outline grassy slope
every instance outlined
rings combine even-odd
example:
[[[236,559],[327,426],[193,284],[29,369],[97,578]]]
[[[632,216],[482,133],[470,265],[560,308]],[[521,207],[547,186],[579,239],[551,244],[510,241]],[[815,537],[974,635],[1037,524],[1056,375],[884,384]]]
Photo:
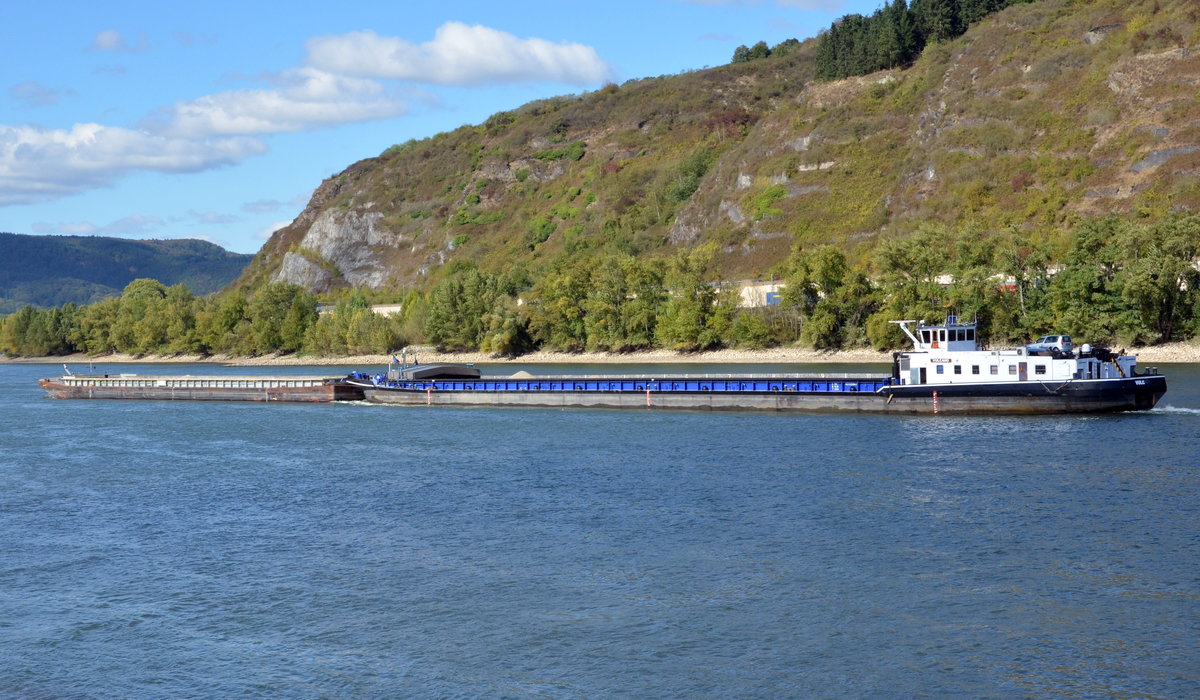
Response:
[[[679,247],[715,242],[725,278],[768,276],[796,244],[834,243],[861,260],[881,237],[904,235],[926,221],[993,231],[1015,226],[1053,241],[1082,216],[1115,212],[1134,217],[1157,217],[1172,209],[1200,207],[1200,150],[1187,150],[1200,144],[1200,11],[1188,0],[1045,0],[1009,8],[979,24],[957,41],[930,47],[912,67],[829,83],[811,82],[813,41],[792,55],[631,82],[586,94],[532,103],[468,127],[389,149],[381,157],[356,163],[321,185],[306,213],[268,242],[240,281],[251,288],[269,279],[287,250],[319,258],[300,244],[309,225],[325,211],[339,217],[375,213],[381,238],[371,252],[393,272],[391,286],[423,287],[463,261],[491,270],[538,267],[559,256],[611,250],[658,256]],[[689,163],[703,147],[714,157],[695,194],[680,202],[678,193]],[[582,158],[554,157],[576,141],[586,146]],[[337,260],[313,260],[334,269]]]

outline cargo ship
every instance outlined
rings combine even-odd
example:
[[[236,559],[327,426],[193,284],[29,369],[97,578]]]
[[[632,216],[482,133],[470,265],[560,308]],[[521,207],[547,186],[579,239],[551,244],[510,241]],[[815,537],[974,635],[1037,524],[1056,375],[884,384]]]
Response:
[[[368,402],[420,405],[799,411],[836,411],[869,413],[1026,414],[1087,413],[1149,410],[1166,393],[1166,379],[1154,369],[1138,372],[1136,357],[1084,345],[1077,353],[1039,352],[1023,347],[1004,350],[979,349],[975,322],[961,323],[952,315],[944,324],[929,324],[913,320],[895,321],[913,344],[913,350],[895,353],[890,374],[676,374],[632,376],[537,376],[485,377],[472,365],[412,363],[395,360],[383,374],[352,373],[345,382],[360,389]]]
[[[343,377],[308,376],[226,376],[204,375],[142,376],[134,374],[98,374],[76,375],[68,372],[61,377],[39,379],[38,383],[53,399],[134,399],[287,402],[328,402],[346,400],[362,400],[361,388],[347,383]]]

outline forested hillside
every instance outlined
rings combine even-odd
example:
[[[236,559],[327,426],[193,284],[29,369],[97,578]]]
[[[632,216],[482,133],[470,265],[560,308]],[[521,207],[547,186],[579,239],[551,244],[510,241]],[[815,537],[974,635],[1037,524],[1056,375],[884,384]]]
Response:
[[[323,182],[303,215],[268,241],[240,283],[247,290],[272,280],[297,283],[317,293],[339,288],[428,289],[449,272],[469,265],[486,272],[525,268],[532,278],[561,258],[601,252],[660,257],[707,242],[717,246],[716,268],[724,279],[774,276],[794,245],[834,244],[855,263],[866,263],[878,244],[934,222],[957,229],[983,224],[988,235],[1012,229],[1065,254],[1069,230],[1086,216],[1113,213],[1142,220],[1200,206],[1200,104],[1197,100],[1199,6],[1184,0],[1045,0],[1007,7],[976,22],[959,38],[927,44],[912,66],[836,81],[817,80],[818,38],[760,58],[674,76],[634,80],[586,94],[539,101],[427,139],[393,146]]]
[[[208,294],[219,290],[237,278],[253,256],[229,252],[213,244],[198,240],[133,240],[87,236],[36,236],[0,233],[0,314],[12,312],[27,304],[43,307],[59,306],[66,303],[85,304],[120,295],[125,286],[135,278],[152,277],[168,285],[183,283],[195,294]]]

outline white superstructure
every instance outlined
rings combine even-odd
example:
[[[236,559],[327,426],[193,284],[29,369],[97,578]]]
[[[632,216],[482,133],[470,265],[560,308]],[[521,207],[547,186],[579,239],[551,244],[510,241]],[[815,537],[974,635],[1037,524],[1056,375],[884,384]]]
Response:
[[[913,343],[914,350],[898,354],[898,378],[901,385],[989,384],[1027,381],[1044,382],[1065,382],[1077,380],[1130,378],[1134,375],[1136,357],[1116,355],[1103,350],[1093,352],[1085,344],[1078,355],[1063,356],[1031,354],[1023,347],[1000,350],[979,350],[975,322],[961,323],[951,315],[943,325],[930,325],[912,320],[894,321]]]

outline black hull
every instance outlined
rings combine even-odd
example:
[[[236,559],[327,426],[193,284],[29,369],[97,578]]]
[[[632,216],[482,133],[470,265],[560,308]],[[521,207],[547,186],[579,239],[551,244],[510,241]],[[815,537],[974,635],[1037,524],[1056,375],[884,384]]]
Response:
[[[1095,413],[1149,410],[1153,408],[1166,392],[1166,378],[1160,375],[1149,375],[1121,379],[1077,380],[1066,382],[1039,382],[1033,381],[987,384],[933,385],[909,385],[889,387],[887,391],[893,403],[907,404],[939,413],[976,414]]]

